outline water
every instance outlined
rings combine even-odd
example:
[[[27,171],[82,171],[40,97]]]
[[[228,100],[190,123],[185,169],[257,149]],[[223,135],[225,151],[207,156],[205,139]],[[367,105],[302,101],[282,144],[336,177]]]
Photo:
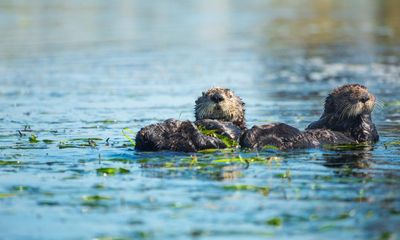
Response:
[[[4,1],[0,3],[0,160],[0,239],[7,239],[191,239],[284,239],[395,239],[400,237],[400,154],[400,115],[400,37],[399,0],[374,1],[202,1],[70,1],[44,1]],[[359,149],[314,149],[285,152],[220,152],[208,154],[137,153],[120,131],[126,126],[135,131],[144,126],[167,118],[193,119],[193,102],[204,90],[217,85],[231,88],[245,101],[248,126],[279,121],[285,122],[302,129],[320,116],[324,98],[332,88],[348,82],[359,82],[369,87],[383,105],[373,113],[382,140],[372,147]],[[96,171],[101,168],[123,168],[130,172],[106,176]],[[236,159],[239,155],[243,158],[259,157],[263,161],[223,163],[214,160]]]

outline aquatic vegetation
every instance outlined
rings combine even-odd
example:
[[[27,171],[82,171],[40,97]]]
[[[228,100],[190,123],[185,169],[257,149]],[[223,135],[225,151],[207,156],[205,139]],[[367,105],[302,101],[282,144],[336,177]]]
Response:
[[[391,232],[386,231],[380,234],[382,235],[379,236],[379,240],[388,240],[395,239],[394,234]]]
[[[75,138],[59,142],[59,146],[58,144],[59,149],[74,148],[86,148],[88,147],[95,148],[97,145],[96,141],[100,141],[103,139],[101,138]]]
[[[37,143],[40,141],[38,140],[36,135],[32,134],[29,138],[29,142],[32,143]]]
[[[46,139],[41,140],[46,144],[51,144],[55,142],[54,140]]]
[[[0,160],[0,166],[4,166],[9,165],[13,166],[17,165],[21,165],[22,163],[19,161],[8,161]]]
[[[338,217],[337,215],[337,220],[342,220],[350,218],[355,216],[355,212],[356,213],[354,209],[352,210],[341,213]]]
[[[135,136],[135,132],[134,132],[129,128],[124,128],[123,130],[122,128],[122,133],[125,138],[133,145],[131,146],[136,146],[136,144],[135,142],[132,138],[131,139],[127,133],[128,132],[132,134],[134,136]]]
[[[110,167],[106,168],[100,168],[96,169],[96,172],[99,174],[106,175],[104,176],[108,175],[125,174],[129,173],[131,172],[127,169],[123,168],[113,168]]]
[[[5,198],[13,197],[17,195],[16,194],[8,193],[0,193],[0,199]]]
[[[384,143],[384,145],[386,149],[391,146],[400,146],[400,141],[394,141],[390,142]]]
[[[262,150],[279,150],[279,148],[275,146],[271,145],[266,145],[264,146],[263,146]]]
[[[275,218],[272,218],[266,221],[265,223],[268,225],[269,225],[277,227],[281,226],[283,222],[281,218],[277,217],[273,217]]]
[[[108,159],[101,159],[101,161],[105,161],[116,162],[125,163],[125,164],[133,162],[132,161],[132,160],[125,158],[110,158]]]
[[[265,186],[263,187],[261,187],[253,185],[227,185],[223,186],[224,191],[225,190],[234,191],[252,191],[259,192],[266,196],[270,193],[270,188]]]
[[[213,137],[220,139],[228,148],[235,148],[239,146],[239,144],[238,142],[234,140],[229,138],[229,137],[219,134],[216,133],[216,130],[210,130],[203,128],[205,127],[199,126],[198,127],[199,130],[202,134]]]
[[[290,181],[291,177],[291,172],[290,170],[286,170],[285,173],[274,174],[276,175],[274,176],[280,178],[285,179],[289,179]]]
[[[340,151],[347,150],[362,150],[366,149],[371,148],[371,145],[367,143],[360,143],[358,144],[347,144],[329,145],[330,144],[323,145],[323,148],[327,150],[336,150]]]
[[[88,196],[83,196],[82,199],[83,201],[90,202],[97,201],[108,200],[112,200],[113,198],[108,196],[94,195],[90,195]]]
[[[390,102],[385,102],[384,105],[385,106],[389,107],[400,106],[400,101],[388,101]]]

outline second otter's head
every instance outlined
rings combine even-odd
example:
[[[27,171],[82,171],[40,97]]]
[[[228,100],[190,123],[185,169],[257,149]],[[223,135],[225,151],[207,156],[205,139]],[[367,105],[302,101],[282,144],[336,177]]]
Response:
[[[370,114],[373,110],[375,105],[376,99],[374,95],[368,92],[368,90],[365,86],[358,84],[348,84],[337,88],[332,91],[327,97],[325,102],[325,106],[324,115],[333,115],[339,118],[339,119],[352,118],[365,114]]]
[[[245,129],[245,121],[244,114],[245,110],[243,101],[230,90],[218,87],[214,87],[202,93],[202,95],[195,102],[195,114],[196,120],[208,119],[212,119],[226,121],[231,122],[240,127]]]

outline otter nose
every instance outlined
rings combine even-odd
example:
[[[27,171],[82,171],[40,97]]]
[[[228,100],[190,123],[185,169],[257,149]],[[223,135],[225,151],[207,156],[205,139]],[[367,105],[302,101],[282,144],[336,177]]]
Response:
[[[217,93],[211,96],[211,100],[216,103],[218,103],[224,100],[224,98],[221,94]]]
[[[367,95],[363,95],[365,96],[362,96],[360,100],[362,103],[366,103],[369,99],[370,101],[370,97]]]

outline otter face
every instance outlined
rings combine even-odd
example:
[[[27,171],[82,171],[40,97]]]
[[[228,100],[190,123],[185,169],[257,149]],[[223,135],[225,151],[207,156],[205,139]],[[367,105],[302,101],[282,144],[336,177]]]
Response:
[[[373,110],[375,105],[376,99],[374,95],[368,92],[368,90],[365,86],[358,84],[349,84],[340,87],[332,91],[327,98],[325,104],[325,112],[328,114],[334,114],[339,117],[339,119],[356,117],[363,114],[370,114]]]
[[[243,128],[245,124],[244,113],[244,104],[240,98],[234,94],[231,90],[218,87],[214,87],[203,93],[195,102],[195,114],[196,120],[209,119],[221,120],[231,122]]]

